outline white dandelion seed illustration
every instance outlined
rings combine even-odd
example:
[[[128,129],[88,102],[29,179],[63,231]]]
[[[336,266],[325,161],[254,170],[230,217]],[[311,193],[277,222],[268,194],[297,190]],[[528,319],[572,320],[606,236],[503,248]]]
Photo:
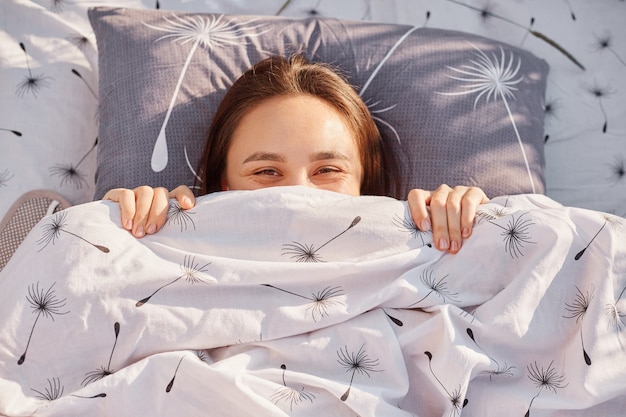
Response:
[[[156,26],[143,22],[145,26],[166,33],[155,41],[172,38],[172,42],[184,45],[192,42],[193,44],[185,61],[153,150],[151,165],[153,171],[160,172],[167,166],[168,160],[167,140],[165,130],[172,112],[185,75],[196,50],[200,46],[205,47],[210,51],[216,47],[225,46],[242,45],[246,43],[245,36],[260,36],[263,32],[256,31],[264,25],[253,25],[254,19],[238,25],[231,21],[225,20],[223,15],[191,16],[178,16],[174,14],[170,17],[164,17],[165,23],[162,27]]]
[[[463,65],[459,68],[447,67],[458,75],[446,75],[450,78],[466,83],[463,91],[453,92],[437,92],[437,94],[455,96],[477,93],[474,103],[474,109],[484,95],[486,103],[490,101],[492,97],[496,102],[500,97],[505,107],[513,128],[523,156],[533,193],[535,193],[535,187],[526,153],[524,149],[524,145],[516,125],[514,117],[509,106],[508,99],[515,99],[514,92],[518,90],[515,86],[523,80],[524,75],[518,75],[521,65],[520,57],[515,58],[512,51],[507,59],[504,49],[500,47],[500,57],[495,52],[490,56],[474,45],[469,43],[475,50],[476,59],[472,59],[470,64]]]
[[[389,111],[395,108],[397,104],[392,105],[385,108],[379,109],[375,108],[382,102],[378,101],[372,103],[368,100],[366,103],[372,117],[375,121],[380,123],[391,131],[398,144],[401,144],[401,139],[399,134],[396,128],[390,123],[386,121],[379,116],[378,115],[385,112]]]
[[[397,142],[401,144],[401,139],[396,129],[392,125],[381,118],[378,114],[391,110],[397,106],[395,104],[382,109],[376,109],[374,108],[380,104],[380,100],[373,103],[369,99],[365,99],[365,93],[368,89],[370,85],[386,63],[403,42],[419,27],[415,26],[412,26],[405,32],[387,52],[386,54],[374,69],[358,93],[365,101],[372,115],[372,118],[386,127],[391,130]]]
[[[186,163],[188,167],[192,173],[198,184],[202,184],[203,183],[203,179],[198,175],[193,165],[190,160],[187,150],[187,147],[184,147],[184,154]],[[194,185],[189,187],[193,189],[197,189],[201,188],[197,185]]]

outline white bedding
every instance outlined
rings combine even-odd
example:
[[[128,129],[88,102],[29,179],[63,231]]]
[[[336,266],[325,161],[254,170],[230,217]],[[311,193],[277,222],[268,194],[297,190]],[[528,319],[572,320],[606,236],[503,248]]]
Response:
[[[99,201],[67,209],[41,221],[0,274],[0,415],[13,416],[210,416],[457,416],[539,415],[544,416],[620,416],[626,408],[626,220],[615,215],[564,207],[543,196],[500,197],[482,207],[473,235],[457,255],[444,254],[429,246],[431,235],[417,232],[407,216],[406,203],[379,197],[354,197],[303,188],[275,188],[250,192],[225,192],[201,198],[197,206],[187,213],[171,207],[169,222],[159,234],[138,240],[120,228],[117,205]]]

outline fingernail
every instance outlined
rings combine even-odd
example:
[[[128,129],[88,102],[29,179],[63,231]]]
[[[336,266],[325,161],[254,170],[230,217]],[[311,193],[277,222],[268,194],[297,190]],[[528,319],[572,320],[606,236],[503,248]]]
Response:
[[[451,244],[451,251],[455,252],[459,249],[458,242],[456,241],[452,241]]]
[[[420,229],[423,231],[429,231],[431,227],[430,221],[426,219],[425,219],[420,222]]]
[[[439,242],[439,249],[442,250],[447,250],[449,247],[449,243],[447,239],[448,238],[441,238]]]
[[[132,223],[133,225],[132,219],[128,219],[125,223],[125,229],[127,230],[131,230],[132,228]]]
[[[469,237],[470,233],[469,229],[468,228],[464,228],[462,231],[462,236],[465,238]]]
[[[154,234],[156,231],[156,225],[152,224],[150,224],[147,229],[147,234]]]
[[[185,197],[182,198],[182,202],[183,206],[187,207],[191,205],[191,201],[190,198],[185,196]]]
[[[142,226],[139,226],[136,231],[136,236],[139,237],[143,237],[145,235],[144,230]]]

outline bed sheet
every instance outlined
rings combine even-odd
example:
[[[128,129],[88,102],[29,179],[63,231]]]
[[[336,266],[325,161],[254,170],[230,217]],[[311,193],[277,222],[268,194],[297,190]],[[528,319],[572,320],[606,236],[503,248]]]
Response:
[[[513,415],[570,416],[620,416],[626,406],[626,250],[624,246],[626,219],[585,209],[567,208],[541,195],[501,197],[481,207],[474,233],[458,255],[445,254],[431,247],[431,235],[419,232],[411,222],[405,202],[381,197],[356,197],[299,187],[215,194],[202,198],[193,210],[185,212],[172,203],[168,223],[160,233],[138,241],[119,226],[119,208],[111,202],[96,202],[70,208],[41,220],[0,275],[0,291],[7,302],[0,303],[0,416],[128,415],[305,416],[490,416]]]

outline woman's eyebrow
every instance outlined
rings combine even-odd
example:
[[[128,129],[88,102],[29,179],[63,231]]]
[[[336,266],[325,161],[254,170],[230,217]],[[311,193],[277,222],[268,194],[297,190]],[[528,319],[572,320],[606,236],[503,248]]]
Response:
[[[344,160],[349,160],[349,158],[344,154],[340,152],[334,151],[321,151],[311,155],[310,161],[313,162],[317,161],[337,159]]]
[[[276,153],[266,152],[255,152],[246,158],[242,163],[246,163],[256,161],[266,161],[281,162],[285,162],[285,158],[281,155]]]

